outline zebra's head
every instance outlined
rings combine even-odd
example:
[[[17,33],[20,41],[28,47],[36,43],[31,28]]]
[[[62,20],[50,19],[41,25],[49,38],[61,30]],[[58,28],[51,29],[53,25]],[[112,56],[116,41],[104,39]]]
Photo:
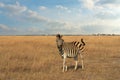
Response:
[[[59,51],[60,56],[62,57],[63,53],[63,49],[62,48],[64,41],[62,38],[63,37],[59,34],[57,34],[56,37],[56,41],[57,47]]]
[[[56,38],[61,39],[62,37],[62,35],[58,34],[57,33]]]
[[[63,45],[64,40],[63,40],[61,35],[59,34],[56,35],[56,40],[57,46],[59,46]]]

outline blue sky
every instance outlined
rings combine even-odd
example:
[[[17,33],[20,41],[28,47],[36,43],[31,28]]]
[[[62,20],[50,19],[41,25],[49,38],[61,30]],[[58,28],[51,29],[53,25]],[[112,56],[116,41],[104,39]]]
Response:
[[[59,33],[64,34],[95,34],[99,33],[110,34],[120,34],[120,0],[0,0],[0,35],[22,35],[41,34],[55,34]]]

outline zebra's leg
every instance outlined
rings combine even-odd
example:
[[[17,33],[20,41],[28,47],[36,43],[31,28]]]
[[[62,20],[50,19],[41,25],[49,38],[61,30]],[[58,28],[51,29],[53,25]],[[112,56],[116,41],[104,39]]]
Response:
[[[66,71],[67,71],[67,69],[66,60],[67,56],[65,52],[63,55],[63,72]]]
[[[84,69],[84,65],[83,58],[82,54],[80,54],[82,66],[82,69]]]
[[[77,70],[78,65],[78,61],[75,61],[75,70]]]
[[[65,58],[63,58],[63,73],[65,70]]]
[[[78,64],[78,57],[77,56],[74,58],[75,62],[75,68],[73,69],[77,70]]]
[[[63,72],[66,71],[67,71],[67,66],[65,61],[66,59],[65,57],[63,60]]]
[[[67,58],[65,53],[64,55],[63,53],[63,72],[66,71],[67,71],[66,59]]]
[[[65,67],[65,71],[67,71],[67,64]]]

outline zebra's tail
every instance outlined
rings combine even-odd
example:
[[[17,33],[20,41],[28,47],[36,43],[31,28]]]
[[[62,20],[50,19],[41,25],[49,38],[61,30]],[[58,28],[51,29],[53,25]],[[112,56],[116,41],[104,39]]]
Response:
[[[82,43],[80,49],[82,52],[83,52],[85,48],[85,42],[84,42],[82,37],[81,42]]]
[[[83,37],[81,40],[83,46],[85,46],[85,42],[83,41]]]

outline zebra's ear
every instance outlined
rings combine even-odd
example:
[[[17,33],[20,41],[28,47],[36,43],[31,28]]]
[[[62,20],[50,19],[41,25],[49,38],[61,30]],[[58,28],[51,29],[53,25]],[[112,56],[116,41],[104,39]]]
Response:
[[[56,37],[62,38],[63,36],[59,34],[57,34]]]

